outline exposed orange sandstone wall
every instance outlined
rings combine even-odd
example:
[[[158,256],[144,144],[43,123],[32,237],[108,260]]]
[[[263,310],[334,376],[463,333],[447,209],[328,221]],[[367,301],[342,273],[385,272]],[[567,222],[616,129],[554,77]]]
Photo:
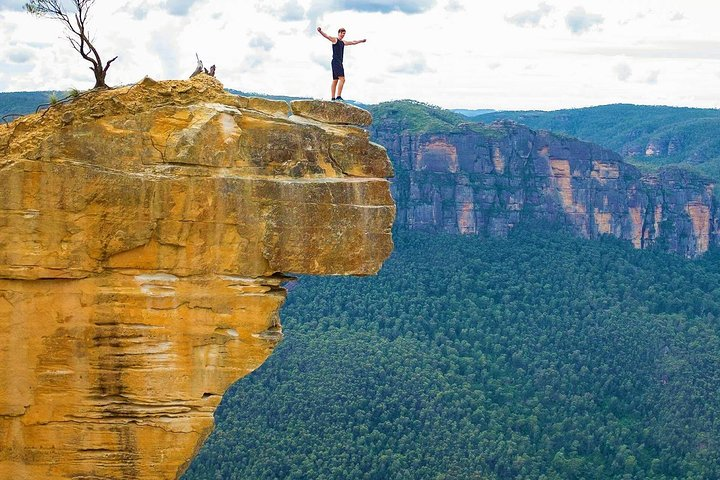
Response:
[[[549,226],[566,230],[586,238],[610,235],[626,240],[638,248],[658,247],[690,257],[701,255],[713,245],[720,245],[720,204],[715,197],[714,185],[697,175],[677,169],[664,169],[652,174],[643,174],[634,166],[623,162],[619,155],[596,145],[544,131],[536,131],[512,122],[496,122],[481,129],[460,125],[454,132],[397,132],[396,120],[387,120],[387,125],[377,121],[372,127],[373,138],[387,147],[390,155],[401,174],[392,185],[398,208],[397,227],[435,232],[504,236],[517,226]]]
[[[384,148],[370,142],[364,127],[372,120],[367,112],[344,104],[310,101],[287,103],[229,95],[214,78],[201,75],[187,81],[156,82],[149,79],[127,88],[93,93],[0,128],[0,328],[0,479],[176,479],[213,426],[213,413],[228,385],[260,366],[283,335],[278,312],[287,294],[282,287],[289,273],[369,275],[376,272],[392,250],[391,228],[395,211],[387,179],[393,172]]]
[[[691,219],[693,234],[697,239],[698,245],[698,249],[703,252],[708,250],[710,244],[711,226],[711,210],[709,206],[698,201],[694,201],[686,204],[686,211]]]

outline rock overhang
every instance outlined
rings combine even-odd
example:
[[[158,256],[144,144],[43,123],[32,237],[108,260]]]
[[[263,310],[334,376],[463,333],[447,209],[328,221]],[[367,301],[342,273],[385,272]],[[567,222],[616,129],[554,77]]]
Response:
[[[278,311],[285,297],[283,274],[375,274],[392,250],[391,229],[395,212],[387,178],[393,171],[384,148],[369,142],[367,131],[357,126],[367,121],[366,112],[349,105],[314,102],[311,115],[284,102],[231,95],[213,78],[201,74],[188,81],[144,81],[121,89],[93,92],[0,128],[0,253],[0,333],[4,338],[0,358],[5,366],[0,377],[0,432],[10,445],[9,455],[0,460],[0,477],[17,478],[92,476],[99,478],[176,478],[212,427],[212,413],[227,385],[261,365],[281,336]],[[317,120],[324,107],[333,123]]]

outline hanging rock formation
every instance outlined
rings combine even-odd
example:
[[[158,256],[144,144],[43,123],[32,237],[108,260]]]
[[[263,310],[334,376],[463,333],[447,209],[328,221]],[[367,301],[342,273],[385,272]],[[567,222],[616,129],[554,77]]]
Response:
[[[542,131],[536,132],[514,122],[497,122],[488,126],[477,124],[460,125],[454,132],[423,133],[397,132],[397,124],[377,122],[372,126],[372,138],[386,147],[396,167],[393,192],[398,208],[398,225],[402,228],[465,234],[504,236],[517,225],[541,224],[561,227],[587,239],[608,235],[628,240],[637,248],[656,247],[690,257],[702,254],[713,244],[720,244],[720,207],[712,183],[686,171],[671,169],[644,175],[634,166],[623,162],[619,155],[596,145]]]
[[[228,385],[261,365],[282,335],[278,313],[285,297],[283,273],[370,275],[376,272],[392,250],[391,228],[395,211],[386,178],[393,173],[384,149],[369,142],[367,132],[353,124],[370,122],[364,111],[347,105],[299,101],[292,104],[227,94],[216,79],[201,74],[187,81],[156,82],[148,78],[131,87],[91,93],[0,128],[0,326],[0,478],[19,480],[54,479],[176,479],[212,428],[213,413]]]

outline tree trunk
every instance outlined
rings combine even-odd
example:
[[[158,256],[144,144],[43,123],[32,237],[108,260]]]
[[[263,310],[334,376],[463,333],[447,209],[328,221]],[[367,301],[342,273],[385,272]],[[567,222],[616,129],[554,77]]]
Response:
[[[105,84],[106,71],[103,71],[102,67],[95,67],[95,65],[92,69],[95,76],[96,83],[93,89],[105,89],[110,88]]]

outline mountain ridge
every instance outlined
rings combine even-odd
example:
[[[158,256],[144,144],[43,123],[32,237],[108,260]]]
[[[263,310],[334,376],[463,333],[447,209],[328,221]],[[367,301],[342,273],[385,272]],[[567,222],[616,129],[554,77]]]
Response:
[[[471,117],[474,121],[490,122],[500,119],[511,119],[527,125],[532,128],[539,128],[568,134],[586,140],[595,142],[618,152],[630,162],[647,169],[655,169],[667,165],[678,165],[720,180],[720,138],[716,134],[720,129],[720,109],[626,104],[610,104],[599,106],[549,111],[511,111],[497,112]]]
[[[370,128],[372,139],[386,147],[395,167],[396,177],[393,182],[393,194],[398,207],[397,224],[402,228],[439,232],[479,235],[504,236],[515,227],[539,222],[557,225],[585,238],[595,238],[607,234],[631,241],[636,248],[660,248],[693,257],[703,253],[720,238],[720,208],[714,194],[714,183],[694,173],[673,167],[643,174],[637,167],[623,161],[620,155],[598,145],[544,130],[537,131],[513,121],[497,121],[489,125],[462,121],[459,115],[417,102],[383,103],[371,108],[375,121]],[[418,109],[425,113],[425,118],[417,114]]]

